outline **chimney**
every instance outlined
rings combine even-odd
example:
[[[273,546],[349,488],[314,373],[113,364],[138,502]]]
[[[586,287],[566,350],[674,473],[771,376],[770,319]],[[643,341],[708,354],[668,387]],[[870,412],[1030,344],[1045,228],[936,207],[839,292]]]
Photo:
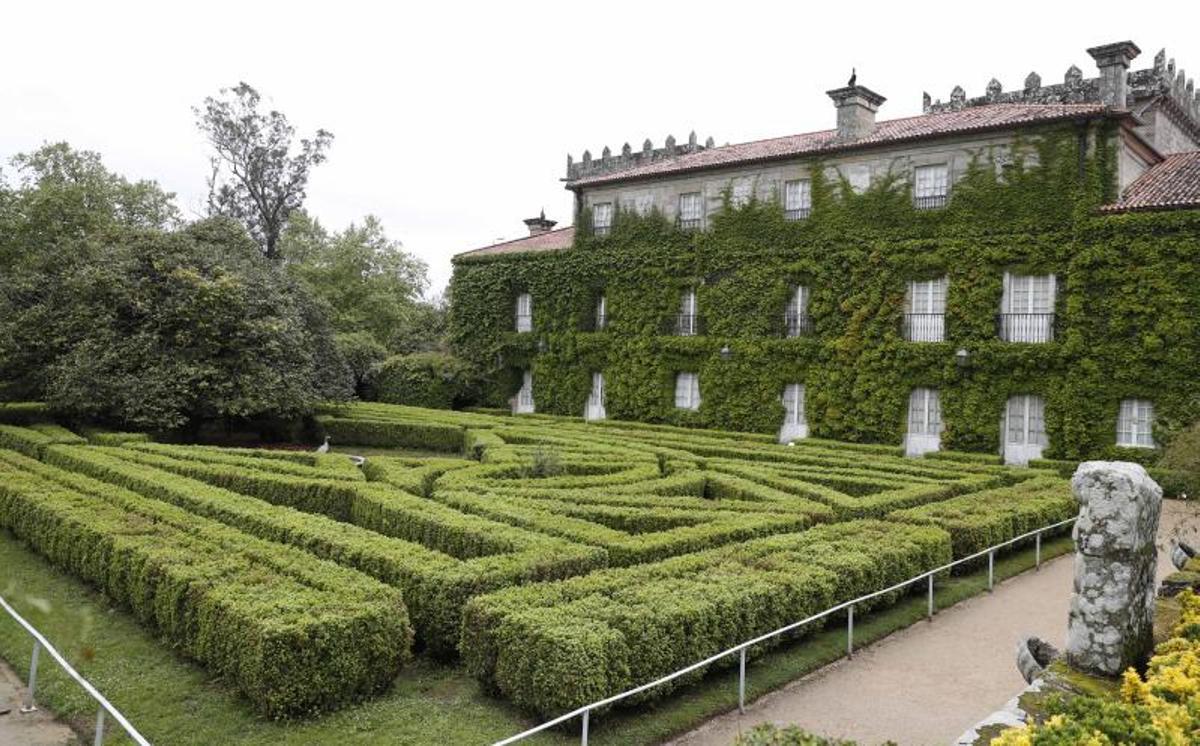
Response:
[[[556,225],[556,221],[548,220],[545,216],[543,209],[538,217],[527,219],[524,222],[528,228],[530,236],[537,236],[549,232]]]
[[[1125,109],[1128,89],[1127,80],[1127,73],[1130,62],[1140,54],[1140,49],[1131,41],[1123,41],[1090,48],[1086,51],[1095,60],[1100,73],[1099,81],[1101,101],[1108,107],[1119,109]]]
[[[869,136],[874,130],[876,113],[880,105],[886,101],[884,97],[863,86],[856,85],[852,75],[851,84],[845,87],[827,91],[837,110],[837,135],[839,139],[853,140]]]

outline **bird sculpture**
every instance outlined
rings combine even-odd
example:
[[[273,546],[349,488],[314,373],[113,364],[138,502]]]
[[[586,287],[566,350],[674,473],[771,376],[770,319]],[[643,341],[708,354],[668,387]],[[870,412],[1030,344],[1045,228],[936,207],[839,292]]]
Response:
[[[856,74],[856,68],[852,68],[852,74],[848,82],[848,86],[851,87],[855,86],[857,77]]]
[[[316,453],[323,454],[328,453],[330,449],[330,437],[326,435],[323,444],[316,449]]]

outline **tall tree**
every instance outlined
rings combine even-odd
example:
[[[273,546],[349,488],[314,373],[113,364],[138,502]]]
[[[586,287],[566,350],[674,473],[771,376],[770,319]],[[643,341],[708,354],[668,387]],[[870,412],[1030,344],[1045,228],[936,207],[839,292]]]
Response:
[[[333,135],[319,128],[313,137],[300,139],[298,151],[292,152],[295,131],[284,114],[275,110],[260,112],[261,95],[252,87],[244,82],[231,89],[222,89],[218,98],[206,97],[203,106],[195,109],[198,125],[214,149],[208,206],[210,214],[231,217],[243,223],[268,259],[278,259],[278,244],[291,215],[303,205],[311,169],[325,160]]]

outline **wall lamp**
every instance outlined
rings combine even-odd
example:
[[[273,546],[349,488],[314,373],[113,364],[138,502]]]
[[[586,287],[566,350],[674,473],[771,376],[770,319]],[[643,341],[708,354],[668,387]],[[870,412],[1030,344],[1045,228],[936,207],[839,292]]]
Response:
[[[723,360],[729,360],[732,356],[732,351],[730,347],[726,344],[721,348],[719,352],[720,356]]]

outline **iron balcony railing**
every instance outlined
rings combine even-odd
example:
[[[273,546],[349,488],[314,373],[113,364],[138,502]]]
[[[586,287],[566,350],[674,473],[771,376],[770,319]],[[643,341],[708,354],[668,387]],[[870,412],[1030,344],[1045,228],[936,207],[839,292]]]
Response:
[[[528,332],[532,331],[532,318],[531,314],[522,314],[518,313],[515,318],[516,328],[516,332]]]
[[[913,204],[916,209],[921,210],[943,208],[947,203],[948,199],[948,195],[944,194],[936,194],[938,195],[916,196],[913,199]]]
[[[811,207],[803,207],[805,208],[785,209],[784,214],[785,220],[792,221],[807,219],[811,214]]]
[[[68,676],[75,680],[98,705],[94,744],[99,746],[103,743],[107,716],[112,718],[137,746],[150,746],[150,742],[136,730],[126,717],[113,706],[96,688],[76,671],[50,642],[12,607],[4,598],[0,596],[0,607],[17,622],[19,626],[33,638],[33,644],[27,686],[19,711],[24,714],[36,711],[35,696],[40,651],[44,649]]]
[[[812,318],[806,314],[792,313],[785,313],[782,318],[783,324],[783,335],[787,338],[794,338],[811,335],[813,332],[813,325]]]
[[[694,336],[703,335],[706,330],[706,323],[704,317],[698,314],[677,314],[666,319],[664,325],[664,333],[679,336]]]
[[[941,313],[906,313],[903,318],[903,333],[905,341],[916,342],[945,342],[945,315]]]
[[[985,556],[988,561],[988,591],[993,590],[995,584],[994,569],[995,552],[1030,538],[1035,540],[1035,569],[1040,568],[1043,533],[1054,531],[1074,523],[1078,517],[1073,517],[1018,536],[882,589],[842,603],[803,619],[758,636],[652,681],[578,708],[530,729],[494,743],[493,746],[507,746],[577,717],[581,717],[581,745],[588,746],[590,712],[631,697],[704,668],[735,653],[739,654],[738,709],[743,714],[745,709],[746,667],[747,649],[842,612],[846,612],[847,628],[846,657],[852,658],[854,650],[854,608],[875,598],[907,589],[922,582],[926,583],[927,619],[932,622],[935,610],[934,595],[935,578],[958,566],[973,562]]]
[[[1052,313],[1000,313],[997,319],[998,335],[1003,342],[1047,343],[1055,340],[1056,315]]]

